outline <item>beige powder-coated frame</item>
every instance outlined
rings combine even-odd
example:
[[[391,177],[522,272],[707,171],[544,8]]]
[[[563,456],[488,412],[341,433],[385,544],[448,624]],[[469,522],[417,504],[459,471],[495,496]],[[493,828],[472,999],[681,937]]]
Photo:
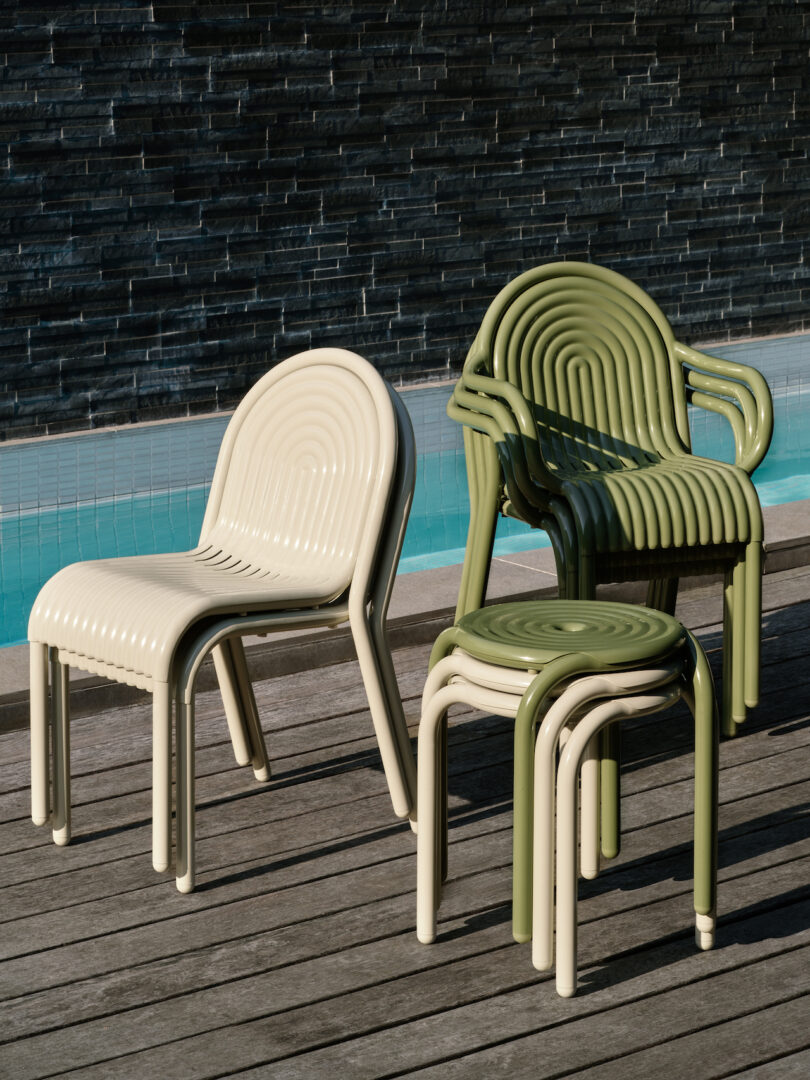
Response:
[[[56,844],[70,841],[70,798],[68,664],[150,691],[153,696],[153,864],[159,872],[169,869],[171,852],[172,711],[177,715],[177,885],[182,892],[194,887],[194,680],[202,659],[212,648],[237,762],[252,765],[258,779],[270,777],[267,758],[240,635],[350,622],[395,813],[405,818],[415,811],[415,767],[385,630],[385,620],[415,484],[415,450],[411,423],[401,400],[366,360],[343,349],[317,349],[295,356],[269,371],[248,393],[230,421],[222,442],[198,546],[189,552],[85,562],[67,566],[42,587],[30,617],[32,816],[37,825],[51,824]]]

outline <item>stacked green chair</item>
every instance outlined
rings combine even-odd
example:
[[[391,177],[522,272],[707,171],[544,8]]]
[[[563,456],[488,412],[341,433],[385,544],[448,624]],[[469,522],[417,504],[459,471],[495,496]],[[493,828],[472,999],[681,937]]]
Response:
[[[677,341],[664,315],[646,293],[620,274],[592,264],[567,262],[539,266],[517,277],[500,292],[487,311],[448,406],[448,414],[464,425],[471,517],[456,618],[483,606],[498,513],[514,517],[548,532],[555,556],[561,598],[592,599],[598,583],[648,579],[648,605],[673,613],[680,576],[724,574],[723,732],[730,735],[758,700],[763,525],[760,504],[750,476],[768,450],[773,426],[772,403],[766,381],[753,368],[701,353]],[[734,465],[691,454],[687,404],[724,415],[735,437]]]

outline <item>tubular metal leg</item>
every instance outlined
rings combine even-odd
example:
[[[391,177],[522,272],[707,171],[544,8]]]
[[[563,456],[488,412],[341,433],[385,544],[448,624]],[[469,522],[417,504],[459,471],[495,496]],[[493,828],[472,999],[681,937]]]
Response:
[[[762,603],[762,582],[761,543],[752,543],[747,546],[745,561],[745,672],[744,689],[745,705],[749,708],[755,707],[759,701]]]
[[[153,731],[152,764],[152,856],[153,866],[156,871],[162,873],[169,869],[171,858],[171,807],[172,785],[172,753],[171,694],[169,684],[156,682],[153,689],[153,712],[152,727]]]
[[[229,640],[227,639],[212,648],[212,655],[236,762],[242,767],[251,763],[252,759],[250,740],[246,720],[242,706],[236,674],[233,667],[232,656],[229,646]]]
[[[404,739],[396,734],[396,723],[404,723],[404,715],[395,716],[390,713],[385,689],[375,654],[373,640],[366,611],[361,605],[355,605],[350,613],[350,625],[383,766],[395,814],[401,818],[410,817],[413,808],[414,772],[413,760],[411,754],[403,761],[399,751]]]
[[[235,637],[226,640],[224,644],[229,646],[241,704],[241,715],[244,721],[249,742],[250,760],[256,779],[260,781],[270,781],[271,771],[255,698],[241,638]]]
[[[576,992],[577,974],[577,776],[590,742],[601,728],[624,715],[638,715],[659,710],[678,699],[681,692],[680,684],[671,684],[660,692],[610,700],[599,705],[579,721],[561,756],[557,776],[557,821],[556,972],[556,984],[558,995],[569,998]]]
[[[621,834],[621,793],[620,788],[621,730],[618,722],[607,727],[600,733],[600,744],[601,848],[603,856],[608,859],[616,858],[620,852]]]
[[[436,936],[436,914],[440,899],[441,859],[439,848],[440,816],[439,802],[441,785],[438,769],[441,757],[442,721],[449,703],[453,700],[453,692],[440,691],[427,706],[420,721],[418,740],[418,781],[417,880],[417,936],[420,942],[427,944],[433,942]]]
[[[733,587],[733,571],[727,571],[724,580],[723,607],[724,614],[723,623],[722,686],[721,722],[723,734],[730,737],[736,735],[736,723],[733,716],[732,693],[733,669],[733,661],[732,657],[734,630],[733,607],[736,600]]]
[[[455,620],[484,605],[498,515],[499,488],[502,478],[496,449],[489,437],[465,426],[463,433],[466,455],[470,510],[470,519]]]
[[[734,596],[732,614],[733,625],[731,654],[732,658],[731,678],[732,690],[732,715],[735,725],[742,723],[746,720],[745,689],[745,586],[746,570],[745,563],[741,561],[736,564],[733,570],[732,585]]]
[[[63,847],[70,842],[71,830],[70,789],[70,742],[69,719],[69,666],[59,663],[57,649],[51,649],[51,682],[52,686],[51,707],[53,759],[53,808],[52,821],[53,841]]]
[[[195,718],[193,693],[189,702],[184,701],[179,693],[176,704],[177,742],[176,856],[176,882],[179,892],[188,893],[194,890],[196,861],[195,848]]]
[[[659,667],[583,676],[570,683],[548,710],[540,726],[534,749],[535,772],[534,785],[534,823],[532,881],[532,961],[537,970],[549,970],[553,962],[554,888],[554,835],[556,760],[558,745],[563,756],[576,728],[565,726],[594,700],[641,692],[674,681],[681,671],[678,662]],[[582,770],[583,837],[582,850],[583,876],[594,877],[598,871],[599,786],[598,732],[588,744],[586,755],[588,767]]]
[[[412,828],[416,828],[416,797],[417,783],[415,759],[398,683],[383,618],[379,607],[373,609],[369,621],[371,639],[390,723],[397,746],[401,773],[408,792],[408,800],[411,808],[409,814]]]
[[[34,824],[41,827],[51,820],[50,791],[49,702],[49,676],[48,645],[32,642],[29,647],[30,683],[31,812]]]
[[[600,759],[599,740],[597,736],[589,742],[580,771],[580,874],[586,879],[595,879],[599,872],[600,846]]]

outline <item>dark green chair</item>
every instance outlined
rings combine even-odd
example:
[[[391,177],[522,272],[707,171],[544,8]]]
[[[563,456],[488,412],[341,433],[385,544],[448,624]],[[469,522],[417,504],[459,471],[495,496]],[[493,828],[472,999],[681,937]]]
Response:
[[[679,577],[720,573],[724,575],[723,731],[730,735],[758,700],[763,525],[760,505],[750,475],[766,454],[772,434],[772,402],[765,379],[750,367],[703,354],[677,341],[659,306],[627,278],[602,267],[572,261],[537,267],[516,278],[499,293],[487,311],[448,406],[448,414],[463,424],[472,510],[456,618],[483,606],[498,513],[515,517],[549,533],[557,567],[561,597],[592,600],[598,583],[648,579],[648,605],[673,613]],[[725,416],[733,432],[736,456],[734,465],[697,456],[691,453],[687,408],[689,403]]]

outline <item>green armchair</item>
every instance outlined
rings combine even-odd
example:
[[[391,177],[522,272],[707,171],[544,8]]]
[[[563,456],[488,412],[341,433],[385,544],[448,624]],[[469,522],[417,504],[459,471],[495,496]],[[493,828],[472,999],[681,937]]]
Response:
[[[723,730],[730,735],[758,701],[761,604],[762,514],[750,475],[767,453],[773,426],[772,402],[765,379],[750,367],[703,354],[677,341],[663,313],[644,291],[616,272],[589,264],[569,262],[539,266],[517,277],[500,292],[487,311],[448,406],[448,415],[464,424],[471,516],[456,618],[483,605],[498,513],[516,517],[549,533],[557,567],[561,597],[591,599],[599,582],[649,580],[648,605],[673,613],[679,576],[724,573]],[[691,454],[687,403],[724,415],[734,434],[736,458],[734,465]]]

